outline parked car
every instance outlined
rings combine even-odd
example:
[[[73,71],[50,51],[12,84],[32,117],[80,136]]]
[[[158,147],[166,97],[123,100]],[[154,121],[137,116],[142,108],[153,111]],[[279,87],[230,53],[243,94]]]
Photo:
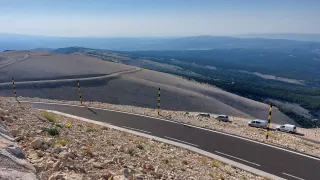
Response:
[[[280,125],[276,127],[276,130],[284,132],[295,133],[297,132],[296,126],[295,125],[287,124],[283,124],[285,125]]]
[[[218,115],[215,119],[219,120],[220,121],[226,122],[230,122],[232,121],[228,119],[230,118],[226,115]]]
[[[254,127],[263,128],[267,128],[268,124],[268,121],[266,120],[254,119],[256,120],[249,121],[248,124],[249,126]]]
[[[200,113],[198,114],[197,115],[197,116],[202,117],[210,117],[210,114],[208,113]]]

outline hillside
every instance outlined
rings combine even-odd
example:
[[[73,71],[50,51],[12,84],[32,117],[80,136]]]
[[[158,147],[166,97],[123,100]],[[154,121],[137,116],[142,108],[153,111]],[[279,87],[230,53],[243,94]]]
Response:
[[[81,80],[82,97],[86,101],[94,101],[105,102],[115,104],[131,105],[141,107],[156,108],[157,102],[157,89],[161,87],[161,109],[189,111],[208,112],[219,114],[235,115],[241,117],[266,119],[268,112],[268,105],[244,98],[221,90],[211,86],[203,85],[178,77],[163,73],[147,70],[118,75],[101,79],[89,80]],[[59,60],[59,66],[46,67],[45,64],[39,64],[35,63],[31,68],[24,68],[22,73],[16,73],[15,76],[18,96],[35,97],[48,99],[69,100],[77,101],[79,99],[77,91],[76,81],[80,76],[87,75],[88,72],[107,74],[117,71],[116,67],[125,69],[130,66],[117,63],[107,62],[95,58],[85,57],[78,55],[54,55],[50,56],[41,56],[40,61],[54,63],[54,57],[65,57],[65,60]],[[55,79],[61,79],[61,70],[66,67],[77,67],[72,71],[68,71],[73,78],[76,77],[73,82],[49,82],[43,81],[40,83],[35,82],[28,84],[18,83],[22,79],[26,79],[26,75],[30,74],[29,78],[33,78],[38,81],[44,77]],[[22,67],[20,63],[25,67],[38,60],[37,58],[33,59],[31,58],[11,65],[7,68],[3,68],[0,70],[6,77],[7,82],[10,82],[10,74],[14,68],[18,69]],[[275,109],[273,113],[275,122],[296,124],[292,120]],[[9,84],[0,84],[0,95],[5,96],[13,96],[12,88]],[[84,58],[82,64],[77,62],[74,57]],[[95,68],[94,65],[99,65],[99,68]],[[92,69],[97,69],[97,71],[92,71]],[[103,63],[106,67],[101,66]],[[51,71],[44,71],[48,69]]]
[[[107,61],[131,65],[153,70],[172,74],[180,76],[191,81],[196,81],[218,87],[226,91],[264,103],[268,103],[273,102],[284,113],[292,118],[300,125],[307,128],[315,127],[319,126],[320,121],[311,121],[311,119],[318,119],[320,115],[320,107],[319,70],[318,72],[319,63],[314,59],[319,55],[315,52],[311,52],[303,50],[296,52],[282,52],[275,50],[232,49],[228,50],[217,49],[213,50],[169,51],[118,51],[102,50],[74,47],[60,48],[52,51],[57,53],[70,54],[75,53],[93,57],[97,57]],[[215,98],[219,98],[221,96],[211,96],[211,94],[203,93]],[[233,104],[231,102],[222,100],[225,103]]]
[[[99,76],[121,71],[132,69],[133,68],[128,66],[102,61],[96,58],[77,55],[70,55],[54,54],[48,51],[7,51],[0,54],[0,82],[8,82],[13,77],[17,81],[45,80],[48,79],[60,79],[75,78],[86,77]]]

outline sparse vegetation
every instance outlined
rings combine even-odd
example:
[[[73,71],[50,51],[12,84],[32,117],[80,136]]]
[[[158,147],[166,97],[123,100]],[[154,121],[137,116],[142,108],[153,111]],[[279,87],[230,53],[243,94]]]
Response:
[[[136,152],[137,151],[133,148],[129,148],[127,151],[127,153],[131,155],[132,156],[134,156]]]
[[[72,124],[70,123],[68,123],[66,124],[65,125],[66,128],[71,128],[72,126]]]
[[[68,141],[64,139],[58,138],[56,145],[56,147],[65,146],[67,145]]]
[[[44,156],[44,152],[40,151],[36,151],[37,156],[40,158]]]
[[[141,150],[144,150],[144,146],[140,144],[139,143],[136,147]]]
[[[54,124],[58,123],[57,122],[56,119],[55,114],[44,110],[42,112],[42,116],[48,120],[49,121],[53,123]]]
[[[221,164],[219,161],[215,160],[213,160],[212,165],[213,167],[220,168]]]
[[[314,147],[314,145],[306,141],[301,141],[301,144],[311,147]]]
[[[54,125],[52,125],[49,127],[43,128],[43,131],[52,136],[59,136],[59,132],[58,128]]]
[[[92,150],[88,147],[87,147],[83,149],[83,154],[87,156],[93,157],[93,154]]]
[[[86,131],[86,132],[90,132],[88,133],[96,131],[94,128],[90,127],[88,127]]]
[[[19,107],[24,110],[28,109],[32,107],[32,105],[28,104],[21,103],[20,102]]]

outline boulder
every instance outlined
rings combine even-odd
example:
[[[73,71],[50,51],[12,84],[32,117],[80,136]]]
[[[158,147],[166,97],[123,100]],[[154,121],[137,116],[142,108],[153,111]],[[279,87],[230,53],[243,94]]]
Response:
[[[39,149],[41,146],[43,142],[42,141],[40,138],[36,138],[36,139],[32,141],[30,145],[35,149]]]
[[[9,112],[0,108],[0,118],[4,117],[5,116],[9,115]]]
[[[60,153],[63,151],[68,151],[69,148],[66,146],[61,146],[55,149],[55,153],[59,154]]]
[[[81,180],[83,179],[83,175],[74,173],[66,173],[60,172],[56,172],[54,173],[50,176],[48,180],[56,180],[60,179],[67,180]]]
[[[67,159],[69,155],[69,152],[65,151],[63,151],[59,153],[59,158],[63,159]]]
[[[59,170],[59,169],[61,165],[61,161],[59,160],[53,164],[53,170],[55,171]]]
[[[25,156],[21,148],[15,145],[8,145],[10,146],[6,147],[6,150],[13,155],[18,158],[23,159],[25,158]]]
[[[20,135],[16,137],[15,136],[15,141],[19,142],[20,141],[24,139],[24,136],[20,136]]]
[[[20,133],[21,132],[17,129],[14,129],[10,131],[10,132],[13,137],[17,137]]]
[[[133,171],[131,169],[125,168],[120,171],[122,175],[123,175],[127,178],[129,178],[133,176]]]
[[[46,161],[44,165],[45,169],[48,169],[53,168],[54,162],[51,160],[47,160],[49,161]]]
[[[128,180],[128,178],[127,178],[123,175],[116,175],[118,176],[113,176],[113,180]]]
[[[102,173],[104,174],[100,177],[105,180],[109,180],[113,178],[115,174],[115,173],[111,171],[106,171],[108,172]]]
[[[64,179],[64,173],[62,172],[56,172],[52,174],[48,179],[49,180],[53,180]]]
[[[37,115],[36,116],[40,121],[44,122],[49,121],[47,119],[41,116]]]
[[[95,159],[91,159],[86,163],[93,164],[91,163],[95,162]]]
[[[13,120],[11,119],[12,118],[6,115],[2,117],[2,121],[3,120],[9,123],[13,123]]]
[[[97,168],[102,169],[103,168],[103,164],[99,162],[93,162],[92,164],[94,168]]]

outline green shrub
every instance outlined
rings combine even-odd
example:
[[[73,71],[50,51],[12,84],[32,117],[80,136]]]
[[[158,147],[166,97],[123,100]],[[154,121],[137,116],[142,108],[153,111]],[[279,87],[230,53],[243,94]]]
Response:
[[[140,144],[135,147],[139,148],[137,149],[144,150],[144,146]]]
[[[43,131],[52,136],[58,136],[59,135],[59,131],[57,127],[54,125],[53,126],[47,127],[43,129]]]

